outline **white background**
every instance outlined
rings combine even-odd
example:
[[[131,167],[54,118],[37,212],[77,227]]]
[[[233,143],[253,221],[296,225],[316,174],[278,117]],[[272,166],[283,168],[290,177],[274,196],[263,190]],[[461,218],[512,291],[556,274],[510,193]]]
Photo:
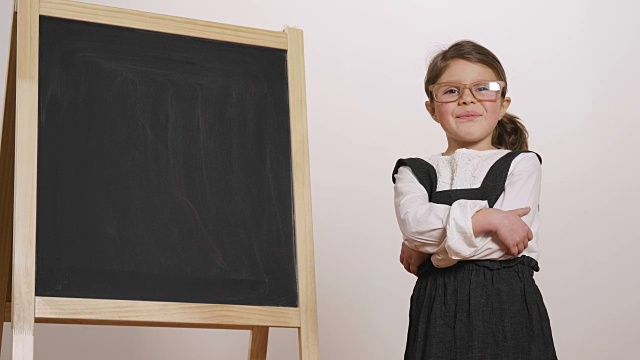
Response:
[[[543,220],[541,270],[536,276],[550,314],[559,359],[636,359],[640,334],[640,284],[636,253],[640,252],[638,229],[640,128],[640,23],[637,18],[638,8],[635,1],[506,1],[313,0],[192,0],[170,1],[144,0],[100,0],[101,4],[164,14],[274,30],[292,26],[305,30],[308,115],[321,359],[401,359],[403,350],[413,278],[398,263],[400,240],[392,205],[391,171],[397,157],[424,156],[444,150],[446,141],[441,129],[428,116],[423,106],[422,80],[428,59],[438,50],[463,37],[480,42],[497,54],[507,71],[513,112],[523,119],[531,134],[530,146],[544,157],[541,213]],[[249,332],[232,331],[55,325],[35,325],[36,359],[158,359],[246,359]],[[297,337],[295,329],[271,330],[269,359],[297,359]],[[12,0],[0,0],[0,68],[6,69]],[[9,359],[11,330],[5,325],[1,360]],[[0,69],[0,85],[5,85],[5,71]]]

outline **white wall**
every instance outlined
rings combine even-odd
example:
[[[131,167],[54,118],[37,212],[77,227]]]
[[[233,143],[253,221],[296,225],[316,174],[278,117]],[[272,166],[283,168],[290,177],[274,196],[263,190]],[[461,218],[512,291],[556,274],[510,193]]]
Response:
[[[638,355],[640,287],[635,254],[640,253],[640,237],[637,230],[640,176],[637,155],[640,151],[640,88],[638,4],[630,0],[567,2],[541,0],[526,2],[505,1],[315,0],[185,0],[177,1],[137,0],[99,0],[100,4],[280,31],[285,25],[301,27],[305,32],[309,132],[319,320],[322,359],[401,359],[413,279],[398,263],[400,239],[393,212],[390,173],[397,157],[423,156],[444,150],[444,134],[424,112],[421,85],[427,58],[443,46],[466,37],[480,42],[496,53],[505,66],[509,80],[513,112],[523,118],[531,134],[531,147],[544,157],[542,212],[543,218],[541,272],[535,276],[548,306],[558,354],[560,359],[631,359]],[[36,325],[36,359],[245,359],[249,333],[225,331],[56,325]],[[274,330],[270,339],[269,359],[297,359],[297,336],[294,330]],[[6,69],[11,0],[0,0],[0,68]],[[5,326],[2,360],[8,359],[10,328]],[[0,71],[0,84],[5,84],[5,71]]]

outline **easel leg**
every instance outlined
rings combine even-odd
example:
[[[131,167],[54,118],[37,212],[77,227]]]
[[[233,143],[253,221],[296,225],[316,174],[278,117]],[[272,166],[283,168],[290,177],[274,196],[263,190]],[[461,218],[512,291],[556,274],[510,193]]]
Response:
[[[8,65],[7,82],[5,97],[5,106],[3,120],[2,139],[0,143],[0,315],[3,319],[0,324],[4,324],[8,289],[11,271],[11,259],[13,236],[14,162],[15,140],[15,112],[16,90],[16,13],[13,17]],[[0,326],[0,347],[4,327]]]
[[[253,327],[251,331],[251,343],[248,360],[266,360],[268,340],[269,327]]]
[[[317,328],[311,327],[302,327],[298,329],[299,339],[299,351],[301,360],[319,360],[319,352]]]
[[[39,15],[40,7],[40,0],[17,0],[16,55],[15,150],[14,193],[13,258],[11,316],[13,350],[12,355],[13,360],[32,360],[34,356],[35,288],[36,215],[38,112]]]

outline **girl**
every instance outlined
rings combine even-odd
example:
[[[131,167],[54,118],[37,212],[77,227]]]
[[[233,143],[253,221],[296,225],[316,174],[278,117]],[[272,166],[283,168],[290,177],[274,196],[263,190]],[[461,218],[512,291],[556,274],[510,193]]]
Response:
[[[469,41],[460,41],[436,55],[429,66],[425,80],[426,107],[430,115],[444,130],[449,145],[446,150],[425,160],[415,158],[398,160],[393,173],[396,215],[404,240],[401,250],[400,260],[407,270],[418,276],[411,300],[410,318],[405,359],[465,359],[510,360],[517,359],[538,360],[556,359],[549,320],[543,300],[533,278],[534,271],[538,271],[538,206],[541,177],[541,160],[537,154],[527,151],[527,131],[517,117],[507,113],[511,99],[506,97],[507,81],[503,67],[495,55],[479,44]]]

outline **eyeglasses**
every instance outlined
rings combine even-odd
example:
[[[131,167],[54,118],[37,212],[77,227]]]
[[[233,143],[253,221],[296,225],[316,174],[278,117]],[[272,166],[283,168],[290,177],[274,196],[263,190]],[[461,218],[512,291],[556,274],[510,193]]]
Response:
[[[428,88],[433,95],[435,101],[442,103],[454,102],[460,99],[465,89],[469,89],[472,95],[479,101],[496,101],[501,95],[502,90],[506,87],[506,83],[502,81],[480,81],[469,84],[453,83],[439,83],[431,85]]]

